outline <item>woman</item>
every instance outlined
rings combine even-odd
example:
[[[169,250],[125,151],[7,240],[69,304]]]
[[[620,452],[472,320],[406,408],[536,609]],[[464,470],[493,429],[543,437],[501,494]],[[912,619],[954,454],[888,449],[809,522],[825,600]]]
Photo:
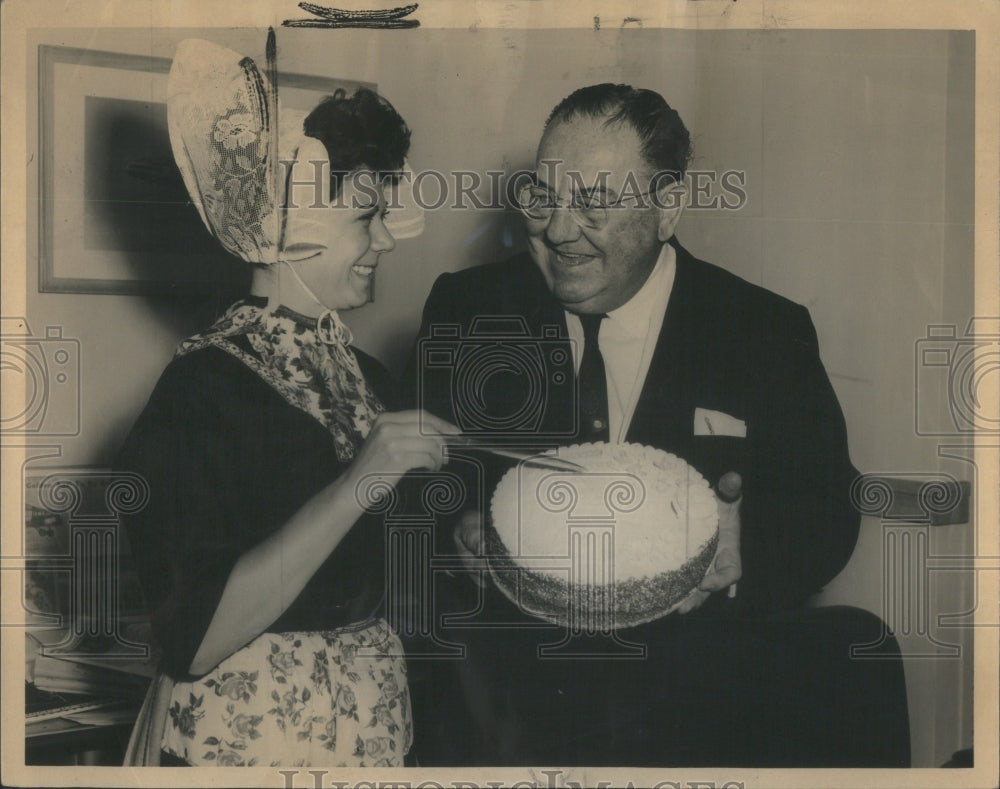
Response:
[[[368,90],[329,97],[301,123],[293,123],[277,140],[273,89],[251,60],[205,41],[185,41],[178,50],[168,85],[168,116],[175,157],[205,224],[227,250],[256,265],[251,297],[233,306],[212,328],[183,342],[125,443],[119,466],[140,472],[150,484],[150,503],[126,524],[164,660],[134,733],[128,761],[170,764],[212,765],[399,766],[413,738],[402,646],[380,614],[384,579],[383,525],[364,511],[361,489],[372,474],[393,481],[410,469],[440,467],[452,425],[420,412],[387,413],[391,390],[386,372],[372,358],[353,348],[336,311],[366,304],[381,254],[394,248],[382,187],[401,172],[410,140],[407,126],[387,101]],[[285,184],[296,185],[286,201]]]

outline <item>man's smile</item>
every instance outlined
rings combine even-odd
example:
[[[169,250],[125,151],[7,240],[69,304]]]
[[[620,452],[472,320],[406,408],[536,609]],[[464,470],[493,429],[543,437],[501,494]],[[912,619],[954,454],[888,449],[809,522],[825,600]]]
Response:
[[[554,261],[561,266],[570,268],[582,265],[596,259],[596,256],[592,254],[579,253],[549,248],[554,257]]]

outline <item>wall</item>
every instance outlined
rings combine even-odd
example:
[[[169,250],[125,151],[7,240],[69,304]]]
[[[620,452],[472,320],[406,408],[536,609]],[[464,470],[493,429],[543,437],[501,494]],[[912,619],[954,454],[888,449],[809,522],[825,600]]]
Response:
[[[538,31],[419,31],[406,33],[279,31],[281,68],[375,82],[415,131],[411,159],[416,169],[513,170],[530,163],[548,109],[578,85],[620,80],[660,91],[677,108],[694,135],[697,169],[739,169],[747,172],[748,202],[740,211],[688,211],[677,234],[690,251],[810,307],[819,335],[823,359],[846,414],[854,463],[865,472],[945,472],[970,480],[970,464],[939,457],[940,439],[916,435],[914,408],[946,418],[947,394],[915,361],[915,348],[931,323],[965,325],[972,311],[973,44],[971,35],[945,32],[687,31],[622,30]],[[104,463],[139,409],[177,340],[198,326],[201,310],[135,297],[37,294],[29,275],[29,319],[34,329],[57,323],[83,346],[83,435],[64,444],[64,459],[74,463]],[[508,212],[441,210],[429,213],[425,235],[400,243],[379,269],[375,304],[347,315],[361,344],[397,369],[407,353],[424,298],[438,273],[500,258],[521,242],[518,219]],[[955,629],[935,635],[965,647],[961,658],[907,660],[915,766],[938,766],[956,749],[971,745],[971,675],[968,630]],[[822,603],[851,603],[884,615],[883,525],[865,518],[860,544],[850,565],[822,596]],[[44,33],[45,42],[168,56],[185,31],[115,33],[115,37]],[[932,587],[935,612],[963,611],[973,607],[967,574],[939,574]],[[931,552],[967,556],[974,548],[970,526],[936,528],[931,535]],[[264,45],[258,31],[215,31],[211,38],[256,56]]]

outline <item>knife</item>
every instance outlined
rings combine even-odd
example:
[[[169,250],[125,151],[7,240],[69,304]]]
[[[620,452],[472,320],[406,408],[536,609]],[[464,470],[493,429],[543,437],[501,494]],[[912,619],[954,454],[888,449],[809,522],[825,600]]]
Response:
[[[494,455],[516,460],[525,465],[572,473],[584,472],[584,467],[574,462],[554,456],[526,450],[510,449],[493,446],[472,438],[461,436],[449,436],[446,445],[464,449],[487,452]]]

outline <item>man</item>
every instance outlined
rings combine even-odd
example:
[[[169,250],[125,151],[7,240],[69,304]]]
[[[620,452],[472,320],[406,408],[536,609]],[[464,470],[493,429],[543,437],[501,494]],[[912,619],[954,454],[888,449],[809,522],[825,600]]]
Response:
[[[465,647],[464,659],[424,665],[414,670],[419,756],[424,763],[826,766],[908,765],[909,743],[902,669],[897,660],[851,661],[850,645],[878,641],[883,627],[874,616],[850,609],[808,610],[803,605],[844,567],[853,551],[860,523],[848,493],[857,474],[849,459],[844,419],[820,359],[815,331],[806,309],[691,256],[674,236],[685,200],[683,177],[690,154],[689,134],[677,113],[655,92],[606,83],[577,90],[552,111],[539,144],[534,181],[517,192],[528,235],[528,255],[439,277],[426,303],[417,354],[408,377],[424,408],[463,425],[465,385],[435,376],[418,350],[447,326],[459,347],[485,343],[478,330],[485,318],[512,317],[539,343],[562,343],[578,386],[559,387],[558,354],[544,352],[546,401],[532,435],[554,442],[609,440],[651,445],[685,458],[715,486],[731,471],[742,479],[739,538],[723,541],[705,582],[677,611],[649,624],[617,632],[622,641],[646,647],[643,659],[624,656],[546,657],[540,648],[561,638],[515,610],[488,582],[439,589],[433,614],[452,623],[440,636]],[[473,405],[486,416],[495,410],[498,441],[518,432],[498,428],[532,385],[528,375],[484,375]],[[465,515],[455,533],[460,554],[479,553],[481,517]],[[495,480],[487,467],[479,509]],[[440,617],[447,611],[467,613],[464,621]],[[573,431],[566,429],[565,414],[574,414]]]

